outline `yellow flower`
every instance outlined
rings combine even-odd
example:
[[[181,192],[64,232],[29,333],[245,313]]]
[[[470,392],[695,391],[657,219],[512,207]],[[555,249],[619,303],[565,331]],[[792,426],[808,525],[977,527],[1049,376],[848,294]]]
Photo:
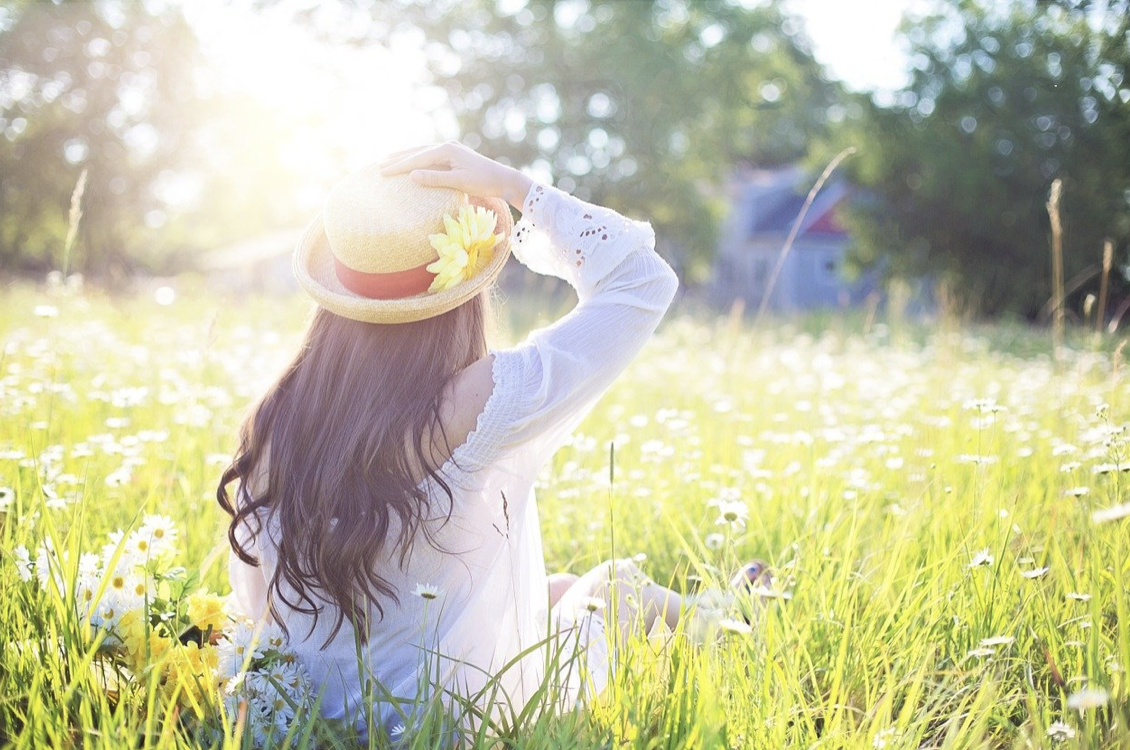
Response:
[[[214,690],[217,684],[215,670],[218,664],[218,655],[213,647],[207,645],[200,647],[193,640],[182,646],[174,646],[168,649],[168,656],[164,663],[164,679],[163,692],[166,699],[171,699],[175,696],[181,705],[195,710],[198,716],[202,716],[207,693]]]
[[[135,609],[127,612],[122,616],[116,628],[117,633],[122,642],[128,666],[135,672],[139,672],[145,667],[147,631],[145,619],[145,613],[143,609]]]
[[[187,597],[188,611],[188,616],[193,625],[206,633],[210,626],[214,632],[218,632],[227,620],[224,610],[224,600],[221,596],[209,593],[205,588]]]
[[[144,609],[135,609],[124,614],[119,622],[116,630],[121,640],[127,666],[136,674],[140,675],[146,669],[159,661],[172,644],[172,639],[146,626]]]
[[[433,292],[449,289],[481,272],[493,259],[493,249],[503,238],[503,234],[493,234],[498,217],[492,212],[482,207],[463,206],[459,211],[458,220],[446,214],[444,220],[446,232],[428,236],[431,244],[439,253],[439,259],[426,266],[427,271],[437,274],[427,290]]]
[[[172,644],[172,639],[155,631],[151,630],[149,640],[149,656],[151,663],[157,663],[168,650]]]

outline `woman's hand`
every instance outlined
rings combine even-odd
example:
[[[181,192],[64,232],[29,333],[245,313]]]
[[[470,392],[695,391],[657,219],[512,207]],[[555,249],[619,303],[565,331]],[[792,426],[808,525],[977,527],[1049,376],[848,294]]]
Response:
[[[450,141],[442,144],[411,148],[391,154],[380,164],[381,174],[387,176],[409,172],[412,179],[420,185],[453,188],[474,196],[501,198],[520,210],[533,181],[521,172],[490,159],[457,142]]]

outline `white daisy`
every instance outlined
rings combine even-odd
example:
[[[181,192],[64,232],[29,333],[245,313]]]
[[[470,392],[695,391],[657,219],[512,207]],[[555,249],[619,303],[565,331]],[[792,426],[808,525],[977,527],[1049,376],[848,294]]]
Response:
[[[220,678],[229,680],[235,678],[242,673],[244,669],[254,669],[254,660],[264,658],[264,650],[253,623],[245,619],[235,620],[234,626],[227,629],[216,647],[218,662],[216,673]]]
[[[1030,570],[1021,572],[1022,577],[1029,579],[1036,579],[1042,577],[1048,573],[1050,569],[1049,567],[1041,567]]]
[[[217,663],[215,674],[219,679],[235,681],[242,674],[242,670],[247,666],[247,656],[246,647],[237,645],[226,639],[220,639],[216,646]]]
[[[723,525],[728,524],[735,529],[741,529],[745,527],[749,514],[748,506],[744,501],[738,500],[723,500],[718,503],[719,511],[719,515],[716,521],[716,525]]]
[[[898,740],[899,736],[897,728],[892,727],[879,731],[874,735],[872,745],[877,750],[883,750],[889,747]]]
[[[309,694],[309,680],[305,670],[297,661],[290,662],[282,661],[275,664],[270,670],[270,677],[296,702],[300,702]]]
[[[433,584],[428,584],[418,583],[412,593],[414,595],[429,601],[438,598],[441,593],[439,587]]]
[[[980,465],[988,465],[997,463],[1000,460],[998,456],[991,455],[969,454],[959,454],[955,460],[958,463],[964,463]]]
[[[116,633],[120,620],[130,609],[123,599],[111,593],[107,592],[98,603],[90,617],[90,624],[94,627],[108,631],[103,644],[107,646],[116,646],[122,644]]]
[[[1106,690],[1099,688],[1086,688],[1075,692],[1068,697],[1067,702],[1067,707],[1081,712],[1088,709],[1101,707],[1107,704],[1110,698],[1109,694]]]
[[[1075,737],[1076,732],[1072,726],[1060,721],[1056,721],[1049,725],[1046,732],[1047,736],[1054,741],[1063,741]]]
[[[741,635],[748,635],[752,633],[752,628],[748,622],[731,618],[723,618],[718,623],[719,627],[726,632]]]
[[[295,718],[296,711],[292,701],[286,696],[276,691],[274,695],[268,697],[267,704],[274,725],[280,736],[284,736],[288,733]]]
[[[93,582],[99,577],[99,570],[101,566],[101,561],[99,556],[94,553],[87,552],[80,556],[78,567],[78,576],[80,581]]]
[[[256,694],[248,696],[248,726],[252,733],[256,747],[271,747],[277,744],[277,728],[271,720],[270,703],[265,696]]]
[[[584,609],[589,612],[598,612],[602,610],[606,607],[606,601],[600,598],[591,596],[586,596],[581,598],[581,604]]]
[[[60,593],[65,592],[65,582],[59,556],[54,549],[51,538],[47,538],[37,551],[35,562],[35,571],[40,587],[47,591],[52,580]]]
[[[119,554],[117,549],[121,546],[124,535],[124,531],[119,529],[112,532],[108,535],[108,542],[101,548],[102,560],[104,565],[109,566],[115,555]],[[123,549],[120,557],[127,557],[125,549]]]
[[[21,580],[25,583],[31,581],[35,574],[34,563],[31,561],[28,549],[23,545],[19,545],[14,551],[15,561],[18,573]]]
[[[259,641],[265,649],[277,651],[284,651],[288,642],[287,636],[280,626],[272,622],[264,624],[259,635]]]
[[[156,557],[151,543],[150,536],[145,528],[139,528],[132,532],[129,536],[126,542],[125,552],[132,557],[138,560],[140,564],[146,564],[152,559]]]
[[[994,562],[994,558],[989,549],[985,548],[974,555],[968,566],[969,568],[973,568],[981,566],[991,566]]]
[[[128,468],[122,467],[106,476],[105,480],[105,484],[110,487],[120,487],[128,483],[132,477],[132,473]]]
[[[178,530],[174,522],[166,515],[149,515],[143,521],[140,531],[148,538],[154,556],[162,556],[174,551]]]
[[[768,587],[763,584],[757,584],[749,588],[749,593],[754,596],[769,599],[774,599],[791,600],[793,596],[792,592]]]
[[[988,414],[1001,412],[1005,410],[1004,406],[998,403],[992,398],[984,398],[980,399],[975,399],[967,400],[963,405],[963,409],[972,411],[976,411],[983,414]]]
[[[1128,502],[1106,508],[1094,511],[1092,515],[1092,521],[1097,524],[1101,524],[1116,521],[1130,516],[1130,502]]]

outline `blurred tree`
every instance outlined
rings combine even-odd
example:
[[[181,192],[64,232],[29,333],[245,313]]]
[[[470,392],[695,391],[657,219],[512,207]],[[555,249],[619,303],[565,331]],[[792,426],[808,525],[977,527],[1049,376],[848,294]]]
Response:
[[[8,3],[0,12],[0,265],[7,269],[43,270],[60,266],[71,192],[82,169],[89,169],[84,203],[86,208],[72,269],[108,271],[125,266],[128,252],[151,242],[167,219],[167,212],[192,190],[176,169],[194,157],[190,136],[200,116],[193,106],[200,98],[192,76],[199,57],[194,36],[177,8],[159,3],[79,1],[54,3],[26,2]]]
[[[847,220],[857,240],[854,258],[861,265],[882,261],[895,276],[926,274],[951,280],[953,290],[966,304],[987,314],[1016,313],[1035,319],[1045,310],[1052,291],[1048,219],[1045,207],[1050,183],[1057,177],[1064,181],[1065,261],[1069,301],[1097,288],[1103,237],[1112,237],[1123,260],[1130,240],[1130,82],[1126,77],[1130,64],[1130,4],[1125,0],[1024,0],[1003,4],[987,0],[959,0],[935,5],[938,11],[920,22],[903,26],[911,44],[912,82],[887,106],[864,105],[836,139],[861,146],[859,156],[847,165],[856,180],[869,189],[870,199],[855,205]]]
[[[825,81],[796,20],[786,14],[777,2],[741,4],[719,0],[700,2],[589,2],[582,0],[464,0],[440,3],[408,0],[394,7],[376,6],[377,36],[412,34],[424,48],[436,80],[448,92],[464,142],[496,158],[527,167],[581,196],[651,220],[669,255],[693,276],[704,272],[714,250],[717,224],[725,207],[724,184],[736,163],[744,161],[769,166],[797,160],[806,153],[809,141],[823,135],[840,106],[840,86]]]

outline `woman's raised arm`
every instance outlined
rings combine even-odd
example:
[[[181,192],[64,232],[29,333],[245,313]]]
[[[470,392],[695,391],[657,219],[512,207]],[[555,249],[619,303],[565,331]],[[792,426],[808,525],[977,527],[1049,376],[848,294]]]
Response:
[[[453,384],[452,402],[461,405],[475,405],[474,414],[456,416],[468,439],[455,450],[458,465],[469,472],[490,464],[521,448],[532,466],[548,459],[634,357],[654,331],[673,298],[679,283],[671,268],[655,251],[655,235],[649,223],[631,220],[610,209],[588,203],[551,186],[540,184],[519,172],[480,155],[460,144],[451,143],[392,154],[381,170],[386,174],[410,172],[415,180],[428,185],[458,189],[472,195],[503,198],[523,212],[511,238],[513,256],[534,272],[563,279],[575,289],[579,301],[575,308],[552,324],[532,332],[516,347],[492,351],[487,358],[469,367]]]

